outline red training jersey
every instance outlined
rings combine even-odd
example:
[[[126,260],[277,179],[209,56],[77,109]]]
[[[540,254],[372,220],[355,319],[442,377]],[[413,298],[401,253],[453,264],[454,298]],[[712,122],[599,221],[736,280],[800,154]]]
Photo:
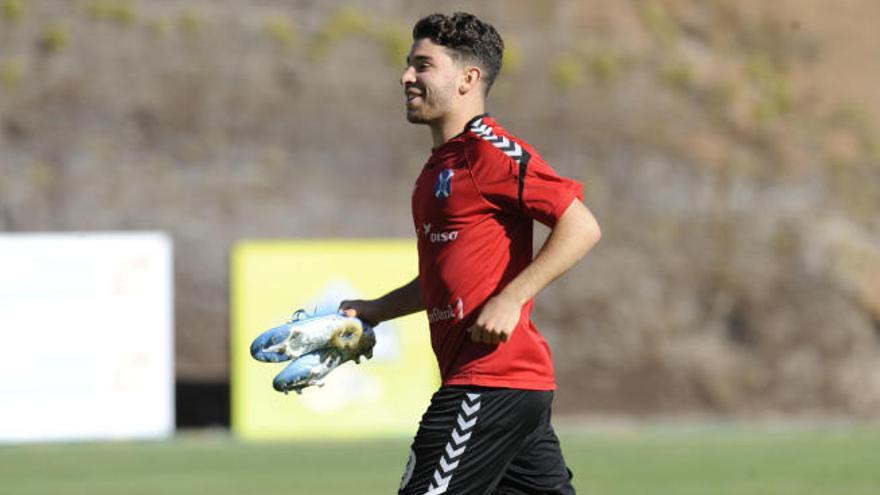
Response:
[[[443,385],[472,385],[533,390],[554,390],[555,380],[549,346],[530,319],[534,299],[524,304],[520,319],[508,342],[492,345],[472,342],[467,331],[474,323],[486,301],[498,293],[532,261],[533,219],[552,227],[575,199],[584,200],[581,183],[559,176],[527,143],[512,136],[487,115],[481,115],[469,122],[464,132],[435,149],[416,181],[412,199],[413,218],[418,240],[420,286],[430,325],[432,346],[439,364]]]

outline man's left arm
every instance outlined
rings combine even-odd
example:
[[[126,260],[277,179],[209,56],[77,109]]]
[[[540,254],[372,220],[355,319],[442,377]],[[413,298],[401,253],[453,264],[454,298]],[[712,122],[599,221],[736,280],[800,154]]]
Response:
[[[568,270],[575,264],[597,243],[601,236],[599,225],[590,210],[576,197],[555,224],[548,238],[533,261],[498,294],[487,301],[480,313],[476,322],[469,330],[473,341],[494,344],[508,341],[520,318],[522,307],[527,301],[534,297],[550,283]]]

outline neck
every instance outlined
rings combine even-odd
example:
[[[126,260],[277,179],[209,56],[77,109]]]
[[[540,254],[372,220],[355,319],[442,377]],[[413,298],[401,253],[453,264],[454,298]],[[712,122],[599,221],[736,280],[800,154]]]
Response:
[[[478,115],[485,113],[485,108],[481,101],[480,104],[470,105],[457,112],[448,115],[440,121],[430,125],[434,148],[438,147],[461,133],[469,120]]]

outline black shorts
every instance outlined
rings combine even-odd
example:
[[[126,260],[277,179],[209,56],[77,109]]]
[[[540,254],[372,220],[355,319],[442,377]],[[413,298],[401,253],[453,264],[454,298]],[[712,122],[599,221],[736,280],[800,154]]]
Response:
[[[411,449],[409,458],[398,493],[402,495],[469,494],[574,494],[571,471],[567,468],[550,421],[553,392],[477,387],[443,387],[433,395],[429,408],[423,416]]]

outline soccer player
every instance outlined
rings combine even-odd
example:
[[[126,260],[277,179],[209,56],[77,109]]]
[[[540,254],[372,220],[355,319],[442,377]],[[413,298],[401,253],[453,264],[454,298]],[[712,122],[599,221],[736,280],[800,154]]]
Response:
[[[502,65],[503,41],[494,28],[471,14],[457,13],[451,15],[433,14],[418,21],[413,30],[413,43],[401,78],[408,122],[429,126],[433,139],[432,153],[416,181],[412,199],[413,221],[418,240],[419,275],[410,283],[374,300],[342,301],[339,310],[373,324],[427,309],[432,344],[443,379],[420,423],[400,486],[400,494],[474,493],[572,494],[571,471],[567,468],[550,421],[555,381],[549,346],[530,319],[536,293],[579,261],[601,236],[598,224],[584,204],[581,184],[558,175],[527,142],[513,136],[485,112],[485,99]],[[547,240],[533,260],[532,243],[533,219],[552,228]]]

